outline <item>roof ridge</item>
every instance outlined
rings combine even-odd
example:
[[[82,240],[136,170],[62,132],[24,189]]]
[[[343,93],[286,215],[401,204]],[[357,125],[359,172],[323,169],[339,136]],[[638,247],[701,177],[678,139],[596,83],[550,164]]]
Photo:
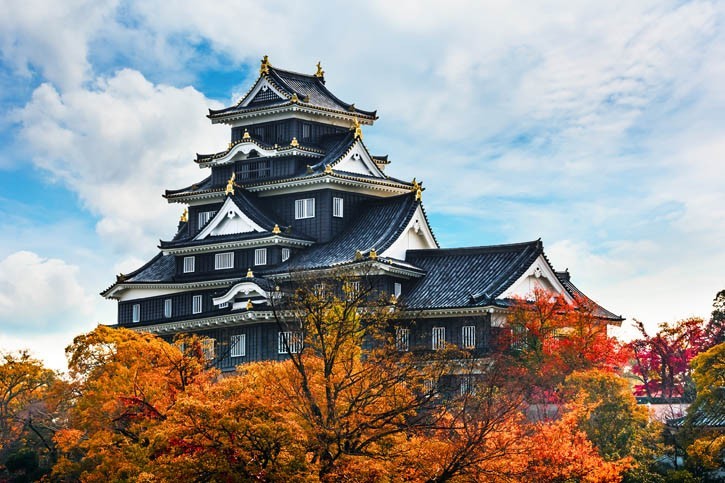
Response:
[[[439,248],[433,249],[414,249],[408,250],[408,253],[414,255],[434,255],[441,256],[482,252],[487,252],[511,250],[518,248],[535,247],[541,247],[543,250],[543,246],[541,243],[541,239],[530,241],[505,244],[488,245],[464,247]]]

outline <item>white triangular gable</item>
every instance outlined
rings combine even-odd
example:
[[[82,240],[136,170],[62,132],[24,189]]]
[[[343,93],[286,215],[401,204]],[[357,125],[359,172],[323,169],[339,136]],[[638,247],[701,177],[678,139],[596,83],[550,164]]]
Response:
[[[421,206],[419,205],[414,214],[397,240],[387,249],[380,255],[401,260],[405,260],[407,250],[420,249],[426,249],[439,248],[429,227]]]
[[[221,296],[213,299],[214,306],[215,305],[232,302],[239,294],[248,299],[255,297],[263,297],[266,301],[269,297],[269,294],[258,285],[256,283],[249,281],[243,281],[233,286],[228,292]],[[258,304],[263,301],[256,300],[252,302]]]
[[[367,151],[358,140],[346,155],[336,163],[332,167],[336,170],[384,178],[385,176]]]
[[[280,99],[287,99],[287,96],[276,88],[263,77],[260,77],[257,82],[257,83],[243,100],[240,105],[244,107],[248,106],[260,93],[270,92]]]
[[[543,255],[539,255],[536,259],[521,277],[517,280],[502,294],[497,298],[501,299],[512,298],[525,298],[529,297],[537,290],[541,290],[555,294],[562,294],[569,302],[573,302],[572,298],[558,279]]]
[[[195,240],[200,240],[210,236],[234,234],[254,232],[264,232],[265,230],[249,218],[234,202],[231,197],[227,197],[221,209],[216,213],[214,217],[195,238]]]

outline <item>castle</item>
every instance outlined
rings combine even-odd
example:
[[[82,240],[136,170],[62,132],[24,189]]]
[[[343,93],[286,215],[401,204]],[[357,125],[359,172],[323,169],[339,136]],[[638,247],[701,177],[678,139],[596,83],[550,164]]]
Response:
[[[279,329],[272,311],[273,298],[298,274],[322,279],[332,273],[365,274],[381,292],[387,292],[417,323],[397,329],[398,350],[436,350],[450,343],[485,355],[496,332],[504,329],[509,301],[541,288],[571,299],[584,296],[572,283],[568,272],[555,271],[544,252],[541,240],[512,244],[446,249],[440,248],[427,219],[422,200],[423,186],[419,181],[397,179],[385,174],[389,157],[372,154],[363,141],[363,126],[372,126],[378,115],[340,100],[327,89],[322,68],[310,75],[274,68],[265,55],[256,82],[235,106],[209,112],[210,122],[230,125],[232,135],[227,149],[214,154],[197,155],[196,164],[209,171],[207,177],[184,188],[165,191],[167,202],[185,205],[175,236],[159,244],[160,253],[132,273],[122,274],[101,295],[118,301],[118,326],[153,332],[170,339],[177,333],[194,333],[206,338],[209,354],[223,371],[248,361],[283,359],[302,345],[296,334]],[[596,305],[597,315],[608,323],[620,323],[622,318]]]

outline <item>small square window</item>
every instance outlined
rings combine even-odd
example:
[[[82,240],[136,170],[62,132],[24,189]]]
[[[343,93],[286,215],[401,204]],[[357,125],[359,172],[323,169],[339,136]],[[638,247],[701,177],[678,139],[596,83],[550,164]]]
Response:
[[[278,354],[293,353],[298,353],[302,350],[303,340],[301,332],[282,331],[278,333]]]
[[[295,200],[295,219],[299,219],[312,218],[315,216],[315,198],[306,198],[308,199]]]
[[[202,212],[198,212],[198,228],[200,229],[209,222],[215,213],[214,211],[206,211]]]
[[[195,257],[193,256],[187,256],[189,257],[184,257],[183,262],[183,272],[186,273],[191,273],[195,271]]]
[[[197,314],[202,312],[202,295],[194,295],[193,297],[192,312],[193,314]]]
[[[215,254],[215,270],[226,269],[234,268],[234,252],[227,252],[225,253],[221,253]]]
[[[172,299],[165,299],[164,302],[164,317],[169,319],[172,315]]]
[[[246,334],[241,334],[237,335],[231,335],[231,342],[230,357],[242,357],[246,356]]]
[[[333,198],[333,216],[336,217],[343,217],[344,198],[334,197]]]
[[[258,248],[260,249],[255,249],[254,256],[255,254],[255,265],[266,265],[267,263],[267,249],[265,248]]]
[[[223,309],[228,308],[229,304],[230,303],[226,302],[218,305],[219,310],[220,309]]]

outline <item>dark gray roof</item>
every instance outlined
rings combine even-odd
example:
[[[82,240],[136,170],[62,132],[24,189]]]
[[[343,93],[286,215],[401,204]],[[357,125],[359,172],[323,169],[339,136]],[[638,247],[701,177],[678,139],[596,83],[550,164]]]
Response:
[[[425,270],[427,275],[416,282],[404,292],[401,299],[404,306],[410,309],[457,308],[489,305],[527,270],[539,255],[543,253],[543,246],[540,240],[530,242],[479,247],[443,249],[408,250],[406,261]]]
[[[183,193],[192,193],[201,192],[212,189],[216,187],[212,181],[211,175],[206,178],[198,182],[186,187],[178,189],[166,190],[164,196],[170,196]]]
[[[341,111],[362,117],[376,119],[376,111],[369,111],[356,108],[353,104],[346,103],[338,98],[327,89],[323,78],[280,69],[270,66],[268,73],[261,75],[289,96],[297,94],[299,104],[328,110]],[[285,105],[289,103],[289,99],[279,99],[271,98],[263,102],[253,102],[246,106],[241,106],[246,96],[237,105],[218,110],[209,109],[209,118],[217,117],[236,112],[242,112]]]
[[[596,303],[588,297],[571,282],[569,272],[568,271],[555,272],[556,276],[565,288],[574,298],[593,305],[595,315],[602,318],[620,322],[625,319],[621,316],[615,314]]]
[[[278,272],[293,271],[329,267],[343,263],[354,261],[357,249],[366,254],[370,249],[375,248],[377,253],[381,253],[391,245],[400,235],[413,215],[420,202],[416,201],[413,192],[393,197],[371,200],[360,207],[360,215],[340,234],[328,243],[315,245],[297,255],[274,271]]]
[[[172,282],[175,275],[175,257],[172,255],[164,255],[160,252],[148,262],[137,270],[125,275],[125,279],[119,281],[124,282],[144,282],[148,283],[155,282]]]

